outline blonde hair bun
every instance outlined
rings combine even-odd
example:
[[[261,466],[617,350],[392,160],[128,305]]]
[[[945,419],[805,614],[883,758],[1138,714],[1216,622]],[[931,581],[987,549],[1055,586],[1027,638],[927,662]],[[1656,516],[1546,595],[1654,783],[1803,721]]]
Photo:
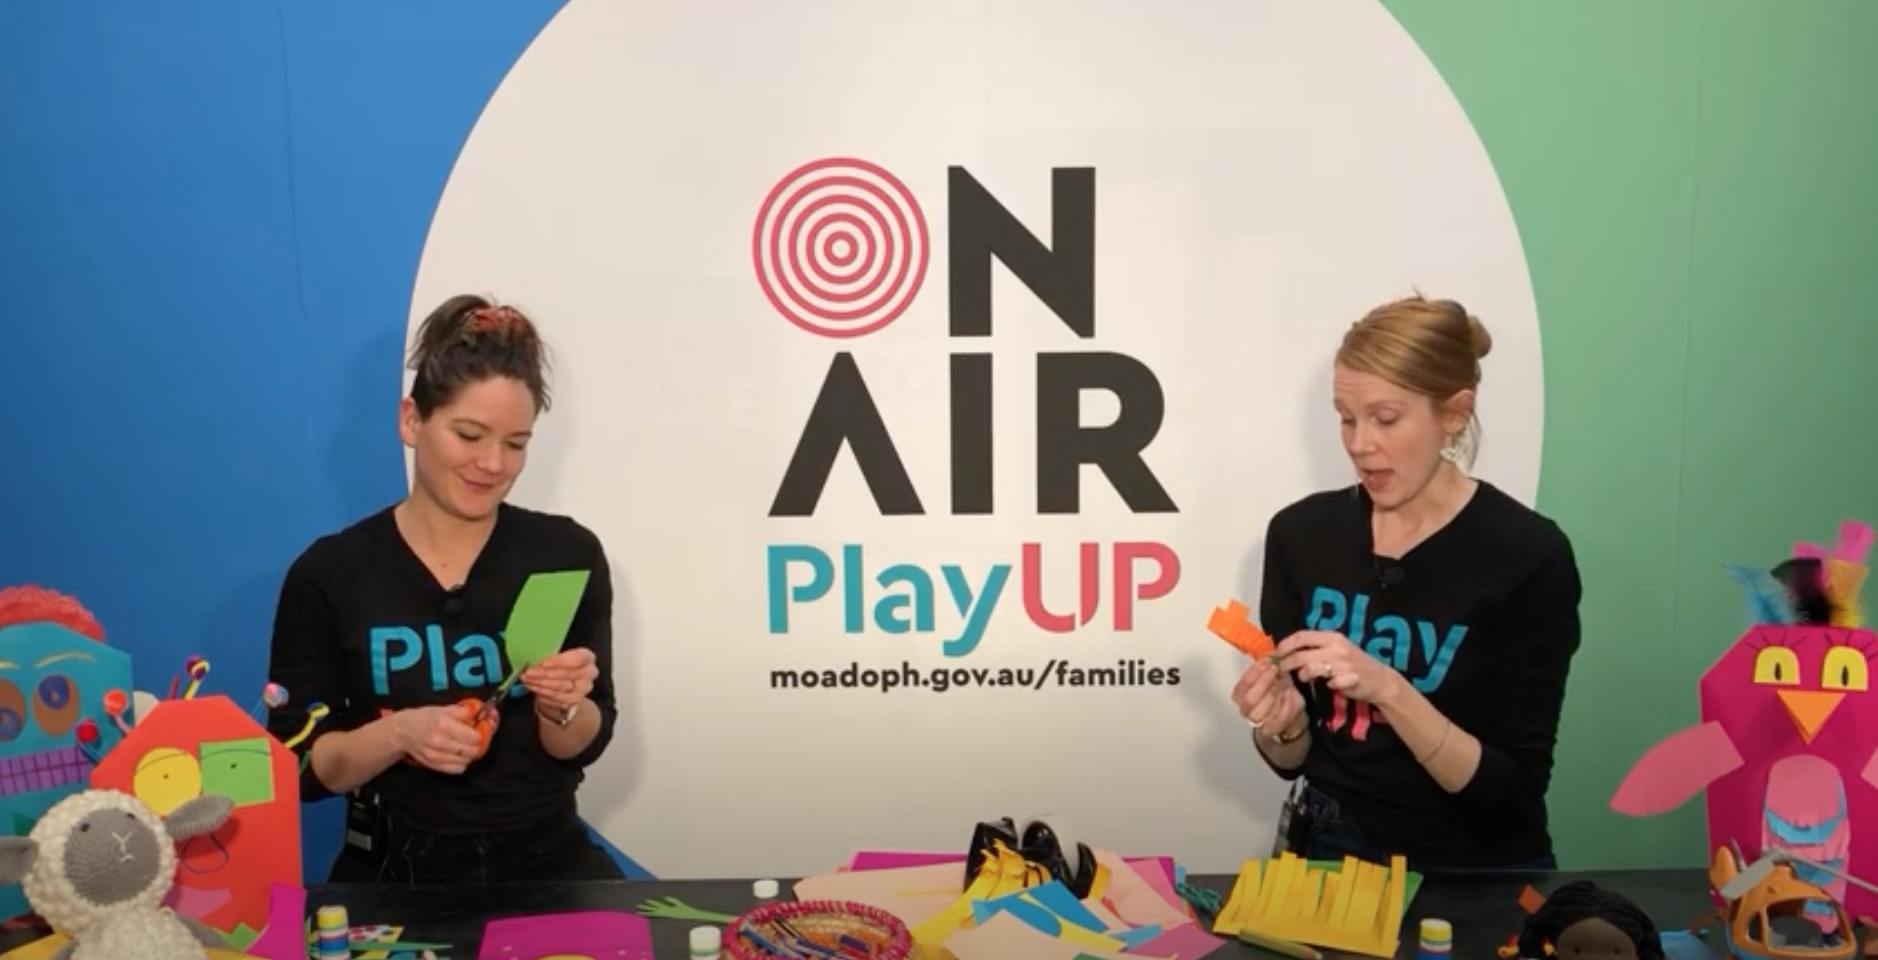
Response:
[[[1466,316],[1470,339],[1476,359],[1484,359],[1490,354],[1493,343],[1492,337],[1484,324],[1476,317],[1470,314]]]

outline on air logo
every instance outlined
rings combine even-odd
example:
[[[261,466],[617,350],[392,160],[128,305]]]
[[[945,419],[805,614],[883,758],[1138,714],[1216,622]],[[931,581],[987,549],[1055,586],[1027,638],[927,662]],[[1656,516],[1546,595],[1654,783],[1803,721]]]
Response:
[[[1092,465],[1133,514],[1171,514],[1179,510],[1144,455],[1162,427],[1165,408],[1162,384],[1147,365],[1128,354],[1100,349],[1035,353],[1035,398],[994,398],[992,352],[970,346],[993,333],[992,269],[995,257],[1080,340],[1096,341],[1096,176],[1091,168],[1058,168],[1051,171],[1052,209],[1048,246],[963,166],[947,168],[947,332],[959,346],[949,353],[949,515],[994,515],[994,423],[1016,403],[1036,420],[1035,514],[1079,514]],[[803,331],[843,344],[877,332],[901,318],[920,295],[928,273],[931,236],[919,201],[900,179],[876,164],[850,157],[805,163],[782,178],[763,201],[753,229],[752,253],[759,286],[781,316]],[[1011,562],[972,572],[957,564],[879,563],[854,542],[832,551],[800,542],[767,547],[768,626],[773,634],[788,633],[791,606],[837,600],[846,633],[929,634],[941,632],[939,605],[949,604],[942,650],[954,658],[978,649],[1010,577]],[[768,508],[770,518],[812,517],[845,446],[883,517],[926,516],[934,476],[915,483],[852,351],[837,349]],[[1101,605],[1105,565],[1111,600],[1110,630],[1132,631],[1136,603],[1166,597],[1180,581],[1180,558],[1168,545],[1148,539],[1086,540],[1073,549],[1079,598],[1076,613],[1052,611],[1043,600],[1046,564],[1043,543],[1023,542],[1017,551],[1023,609],[1032,624],[1051,633],[1067,633],[1092,624]],[[1082,397],[1096,390],[1110,394],[1119,411],[1108,425],[1083,426]],[[1052,570],[1071,558],[1053,555]]]

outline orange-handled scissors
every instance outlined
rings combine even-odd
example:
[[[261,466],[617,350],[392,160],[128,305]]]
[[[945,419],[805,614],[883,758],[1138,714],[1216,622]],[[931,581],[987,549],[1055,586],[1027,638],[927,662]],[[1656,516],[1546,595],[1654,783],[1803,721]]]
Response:
[[[480,724],[494,714],[499,705],[510,696],[519,677],[521,671],[515,672],[501,684],[494,695],[487,701],[482,703],[479,710],[474,717],[473,724]]]
[[[480,740],[474,759],[480,759],[487,751],[491,742],[495,726],[495,719],[482,713],[484,703],[476,698],[465,698],[457,703],[454,708],[459,717],[466,723],[470,724],[478,733]]]

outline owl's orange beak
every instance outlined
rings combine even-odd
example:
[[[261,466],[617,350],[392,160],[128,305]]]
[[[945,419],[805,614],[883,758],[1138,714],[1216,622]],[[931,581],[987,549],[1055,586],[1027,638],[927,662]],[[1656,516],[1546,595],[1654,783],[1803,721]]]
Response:
[[[1810,691],[1783,689],[1777,692],[1805,742],[1810,743],[1844,697],[1844,693],[1837,691]]]

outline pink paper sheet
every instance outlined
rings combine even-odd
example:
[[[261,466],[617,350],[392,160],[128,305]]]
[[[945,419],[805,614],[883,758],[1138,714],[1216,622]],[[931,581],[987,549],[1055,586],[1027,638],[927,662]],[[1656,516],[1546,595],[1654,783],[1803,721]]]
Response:
[[[306,954],[304,921],[306,916],[306,890],[302,887],[275,882],[270,887],[269,924],[245,952],[250,956],[267,960],[303,960]]]
[[[489,921],[485,928],[478,960],[543,960],[554,957],[584,957],[608,960],[654,960],[649,922],[644,916],[614,911],[588,911],[557,914],[515,917]]]
[[[1211,935],[1195,924],[1184,924],[1173,928],[1136,947],[1124,950],[1124,953],[1140,957],[1157,958],[1170,958],[1174,960],[1198,960],[1223,946],[1225,941]]]

